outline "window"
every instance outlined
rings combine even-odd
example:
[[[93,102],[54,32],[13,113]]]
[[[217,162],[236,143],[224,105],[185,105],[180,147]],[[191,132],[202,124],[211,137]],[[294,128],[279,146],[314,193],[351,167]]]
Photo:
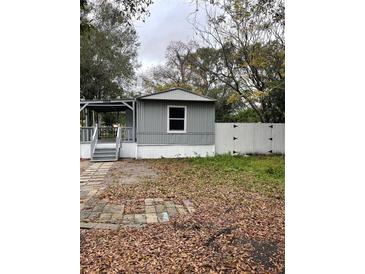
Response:
[[[167,111],[167,118],[168,116],[167,123],[167,132],[170,133],[186,133],[186,106],[168,106]]]

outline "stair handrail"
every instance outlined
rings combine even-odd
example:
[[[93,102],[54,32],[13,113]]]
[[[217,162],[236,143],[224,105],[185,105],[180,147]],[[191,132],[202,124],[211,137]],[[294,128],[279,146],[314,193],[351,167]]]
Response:
[[[94,132],[91,143],[91,159],[95,151],[96,145],[98,138],[98,124],[95,124]]]
[[[116,160],[118,160],[119,156],[120,149],[121,137],[121,127],[118,126],[116,140]]]

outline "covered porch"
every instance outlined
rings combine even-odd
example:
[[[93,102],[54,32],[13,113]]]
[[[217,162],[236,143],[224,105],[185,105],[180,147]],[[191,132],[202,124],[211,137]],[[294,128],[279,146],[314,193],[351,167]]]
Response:
[[[121,150],[129,148],[130,149],[132,143],[136,143],[136,121],[135,117],[136,113],[135,108],[135,99],[125,99],[123,100],[80,100],[80,128],[81,158],[89,158],[93,160],[107,161],[116,160],[122,155]]]

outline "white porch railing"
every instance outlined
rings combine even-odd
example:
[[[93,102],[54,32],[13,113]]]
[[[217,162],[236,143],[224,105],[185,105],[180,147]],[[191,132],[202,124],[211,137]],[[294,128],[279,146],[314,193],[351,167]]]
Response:
[[[132,127],[120,127],[116,128],[108,127],[101,127],[96,125],[95,127],[81,127],[80,130],[80,142],[83,143],[87,142],[91,142],[95,139],[94,136],[95,136],[96,140],[111,139],[115,139],[117,136],[117,131],[120,130],[120,138],[121,142],[135,142],[135,135],[134,128]],[[97,133],[96,137],[95,134],[95,130],[97,127]]]
[[[108,140],[115,139],[117,135],[118,128],[117,128],[110,126],[99,126],[98,134],[98,138],[104,140]]]
[[[121,143],[121,129],[119,126],[117,130],[116,143],[116,160],[118,160],[119,156],[120,149]]]
[[[97,142],[98,138],[98,125],[96,124],[94,129],[94,133],[91,141],[91,149],[90,151],[91,157],[94,153]]]
[[[91,142],[94,131],[94,127],[81,127],[80,130],[80,142],[83,143],[87,142]]]
[[[122,142],[134,142],[135,138],[134,133],[134,128],[132,127],[125,127],[121,128],[121,130]]]

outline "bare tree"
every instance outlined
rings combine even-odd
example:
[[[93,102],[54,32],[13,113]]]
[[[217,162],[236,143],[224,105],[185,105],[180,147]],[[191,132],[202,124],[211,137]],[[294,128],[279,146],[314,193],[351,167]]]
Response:
[[[198,47],[197,43],[193,41],[189,41],[188,43],[184,43],[180,41],[172,41],[168,46],[166,52],[167,66],[171,69],[170,73],[175,73],[177,78],[176,81],[186,84],[192,73],[188,66],[190,57],[194,50]]]
[[[155,89],[159,87],[173,86],[188,87],[191,85],[191,81],[193,72],[189,63],[191,57],[198,45],[195,41],[189,41],[188,43],[184,43],[180,41],[171,41],[166,50],[166,63],[163,65],[156,66],[142,76],[143,84],[148,90]]]

